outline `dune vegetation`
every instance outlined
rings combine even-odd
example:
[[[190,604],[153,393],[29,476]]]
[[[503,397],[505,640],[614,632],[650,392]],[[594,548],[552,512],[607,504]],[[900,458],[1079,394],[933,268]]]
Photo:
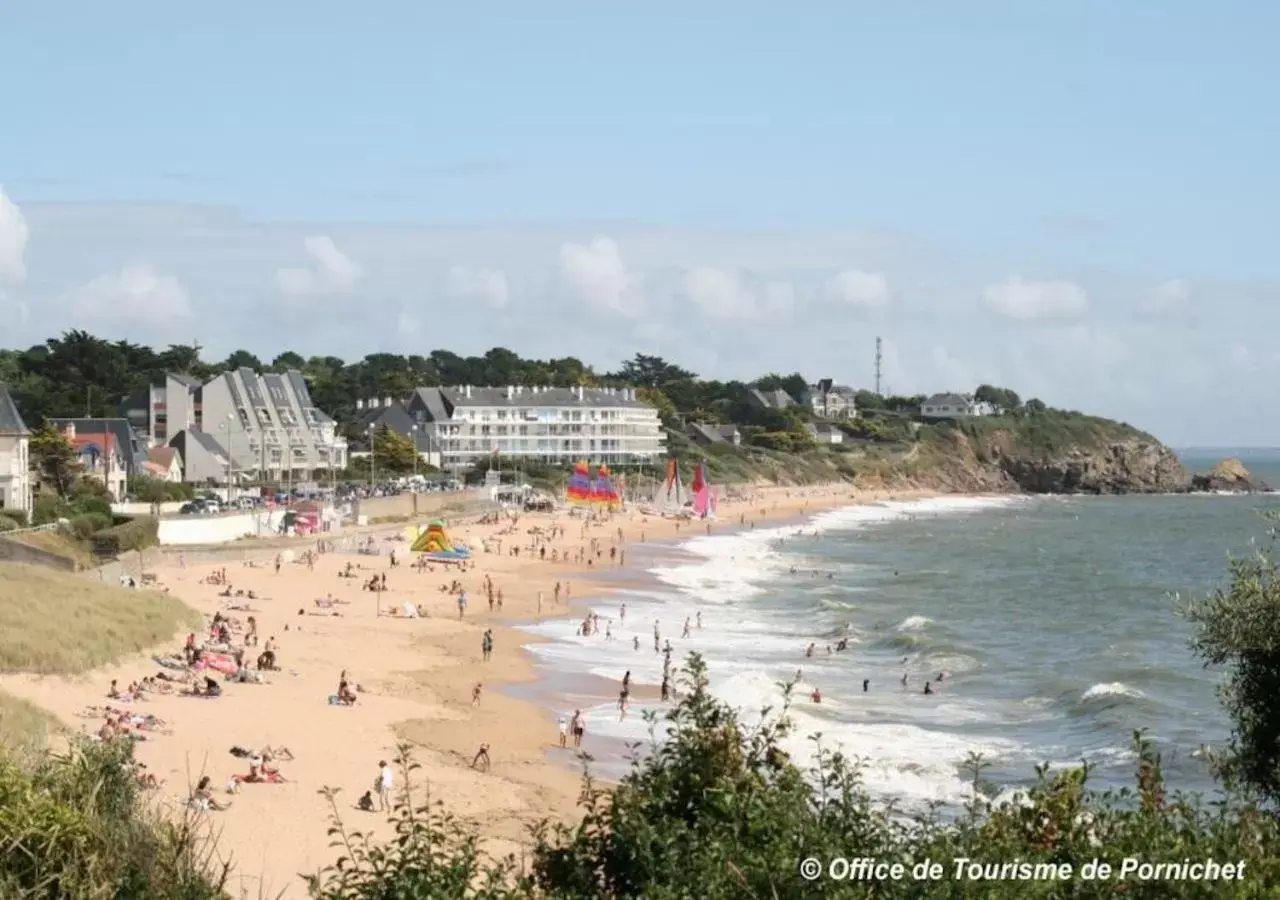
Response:
[[[147,590],[128,590],[81,576],[32,565],[1,563],[0,568],[0,672],[22,672],[57,675],[76,675],[166,641],[180,630],[201,622],[199,615],[174,596]]]

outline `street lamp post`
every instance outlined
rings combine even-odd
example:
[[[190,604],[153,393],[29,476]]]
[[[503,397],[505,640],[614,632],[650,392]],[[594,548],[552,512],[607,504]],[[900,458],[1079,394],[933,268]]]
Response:
[[[414,454],[413,457],[414,467],[413,472],[416,491],[416,484],[418,473],[418,465],[419,453],[418,436],[419,426],[415,424],[411,426],[411,436],[413,443]]]
[[[232,429],[233,419],[232,414],[228,414],[225,421],[219,425],[219,429],[225,431],[226,437],[225,448],[227,456],[226,493],[226,501],[229,507],[233,500],[233,493],[232,489],[234,460],[233,455],[233,433]]]
[[[376,425],[370,424],[368,428],[369,440],[370,480],[370,488],[371,494],[374,489],[375,481],[375,441]]]

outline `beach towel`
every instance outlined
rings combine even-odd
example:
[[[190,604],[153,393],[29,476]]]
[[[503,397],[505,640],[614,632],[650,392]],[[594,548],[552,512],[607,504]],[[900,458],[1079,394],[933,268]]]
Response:
[[[341,699],[338,695],[330,695],[328,699],[328,704],[331,706],[347,706],[347,704],[344,704]]]
[[[286,782],[284,777],[278,773],[263,773],[263,777],[256,781],[250,779],[250,774],[233,774],[232,779],[235,783],[240,784],[248,783],[251,784],[257,783],[262,784],[277,784]]]
[[[186,670],[188,667],[184,661],[170,657],[153,656],[153,661],[162,667],[177,670]]]
[[[235,675],[240,670],[233,657],[222,654],[212,654],[206,653],[202,658],[205,667],[221,672],[226,675]]]

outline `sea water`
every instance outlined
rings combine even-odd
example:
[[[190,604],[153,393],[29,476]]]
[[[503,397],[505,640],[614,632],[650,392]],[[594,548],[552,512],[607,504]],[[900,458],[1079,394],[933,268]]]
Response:
[[[786,747],[800,763],[813,758],[811,735],[821,733],[823,745],[862,759],[867,789],[909,804],[962,803],[971,794],[963,763],[977,753],[990,765],[983,777],[997,791],[1011,791],[1032,781],[1036,763],[1063,765],[1089,760],[1098,787],[1133,784],[1132,731],[1146,728],[1164,755],[1171,786],[1209,791],[1213,784],[1196,751],[1227,736],[1228,725],[1213,694],[1221,674],[1204,668],[1187,647],[1191,629],[1178,615],[1174,594],[1191,595],[1226,585],[1228,552],[1243,552],[1267,534],[1258,509],[1280,506],[1276,496],[1193,496],[944,498],[853,507],[821,513],[802,523],[690,538],[673,547],[632,550],[632,565],[645,567],[649,579],[586,604],[609,624],[615,639],[577,634],[580,618],[549,620],[526,627],[549,640],[530,647],[537,661],[562,677],[583,672],[618,681],[628,669],[635,684],[660,684],[663,665],[653,646],[654,621],[678,660],[696,650],[707,662],[713,693],[752,721],[783,701],[780,685],[800,675],[789,714],[797,729]],[[650,738],[640,710],[662,703],[637,703],[622,721],[614,698],[565,700],[583,706],[598,770],[613,776],[625,771],[624,743]],[[1245,458],[1254,473],[1280,485],[1280,465]],[[703,627],[682,638],[684,622],[702,612]],[[945,673],[932,696],[922,694],[923,683]],[[844,636],[850,640],[846,652],[826,651]],[[821,705],[808,699],[815,686],[823,694]]]

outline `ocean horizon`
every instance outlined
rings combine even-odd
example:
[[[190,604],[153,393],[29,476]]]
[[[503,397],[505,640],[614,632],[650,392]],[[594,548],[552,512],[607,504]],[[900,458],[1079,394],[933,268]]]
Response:
[[[801,765],[812,759],[814,734],[821,733],[824,746],[861,759],[869,792],[910,804],[962,805],[972,794],[964,763],[976,753],[988,764],[982,779],[989,796],[1006,795],[1033,782],[1037,763],[1064,766],[1090,762],[1096,788],[1133,784],[1132,732],[1144,728],[1163,754],[1171,787],[1211,792],[1215,785],[1197,751],[1228,737],[1228,725],[1214,694],[1222,673],[1205,669],[1187,647],[1191,629],[1177,614],[1175,597],[1202,593],[1227,585],[1229,553],[1246,552],[1267,533],[1259,508],[1280,508],[1280,496],[1243,495],[944,497],[842,508],[816,514],[803,522],[692,537],[676,544],[639,547],[626,583],[602,597],[578,600],[610,625],[614,639],[575,633],[582,615],[521,626],[544,640],[528,647],[560,712],[584,708],[596,771],[613,778],[627,771],[626,745],[650,739],[643,709],[663,710],[664,703],[637,702],[620,722],[615,696],[572,690],[573,676],[607,679],[616,685],[627,670],[637,685],[659,685],[663,659],[653,648],[654,619],[679,664],[693,651],[706,659],[713,693],[752,722],[784,699],[779,685],[801,675],[790,702],[795,731],[785,747]],[[1280,485],[1280,453],[1233,453],[1272,487]],[[1224,453],[1183,455],[1191,471],[1207,471]],[[683,639],[683,625],[701,612],[704,626]],[[809,699],[814,686],[823,692],[821,705]],[[934,695],[922,694],[924,681],[933,681]]]

